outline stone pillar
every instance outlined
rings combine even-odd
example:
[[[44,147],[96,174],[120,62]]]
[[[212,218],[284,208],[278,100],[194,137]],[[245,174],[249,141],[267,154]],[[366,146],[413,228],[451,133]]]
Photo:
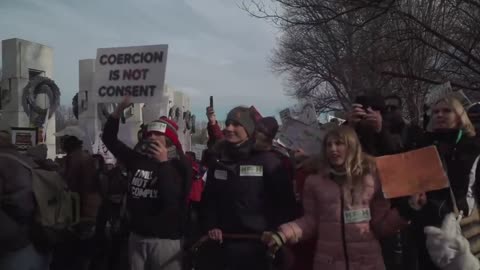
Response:
[[[2,77],[1,86],[3,99],[2,102],[2,115],[0,118],[0,129],[9,129],[12,127],[32,127],[30,120],[22,105],[22,100],[23,90],[30,80],[37,76],[42,76],[53,79],[53,49],[44,45],[20,39],[14,39],[2,40]],[[46,133],[46,142],[48,149],[48,158],[55,158],[56,152],[56,146],[54,134],[56,130],[55,123],[55,113],[48,121]],[[43,94],[37,95],[37,105],[44,107],[50,105]]]
[[[78,106],[79,109],[78,124],[81,129],[85,131],[86,136],[84,144],[84,149],[92,153],[92,146],[95,142],[101,128],[99,120],[97,116],[97,107],[95,102],[91,95],[91,90],[93,86],[93,77],[95,70],[95,59],[84,59],[79,61],[79,83]]]

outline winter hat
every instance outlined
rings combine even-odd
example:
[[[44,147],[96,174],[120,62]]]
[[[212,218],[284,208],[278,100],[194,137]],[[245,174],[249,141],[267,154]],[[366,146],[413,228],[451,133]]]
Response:
[[[279,127],[277,120],[273,117],[265,117],[260,119],[257,123],[256,130],[261,133],[265,135],[269,138],[271,139],[275,138],[276,135],[278,131]]]
[[[245,129],[249,136],[252,136],[255,129],[255,122],[252,116],[251,111],[249,108],[238,106],[240,107],[236,107],[229,112],[227,116],[226,123],[233,121],[238,123],[245,128]]]
[[[146,128],[146,133],[153,132],[157,132],[162,134],[171,140],[174,145],[178,150],[182,150],[182,147],[178,137],[177,131],[178,129],[178,125],[173,121],[164,116],[163,117],[148,124]]]

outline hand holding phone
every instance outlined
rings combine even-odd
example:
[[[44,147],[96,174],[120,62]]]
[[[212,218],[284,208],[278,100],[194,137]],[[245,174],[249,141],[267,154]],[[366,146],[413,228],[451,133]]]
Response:
[[[206,108],[206,115],[208,119],[210,124],[213,125],[217,122],[215,113],[213,105],[213,96],[210,96],[210,106]]]
[[[364,119],[367,114],[366,110],[362,104],[354,103],[356,104],[352,104],[352,107],[349,113],[348,114],[347,119],[348,123],[355,124],[359,122]]]

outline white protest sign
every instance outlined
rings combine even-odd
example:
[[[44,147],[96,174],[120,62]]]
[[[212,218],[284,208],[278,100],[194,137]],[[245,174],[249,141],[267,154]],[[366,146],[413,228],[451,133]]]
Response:
[[[446,97],[453,97],[459,100],[466,109],[471,103],[471,102],[463,92],[462,90],[454,91],[453,90],[451,86],[450,82],[446,82],[446,83],[439,85],[436,86],[429,90],[429,91],[426,96],[425,101],[426,105],[431,105],[435,103],[439,100]]]
[[[450,82],[446,82],[446,83],[438,85],[429,90],[425,98],[425,102],[428,106],[433,104],[440,99],[447,96],[452,92],[452,88]]]
[[[289,118],[296,120],[308,125],[316,124],[317,122],[317,115],[313,104],[308,102],[302,102],[293,106],[280,111],[280,117],[282,121],[282,123],[287,122]]]
[[[322,147],[323,139],[327,131],[319,128],[317,124],[312,125],[308,125],[296,120],[290,119],[281,125],[282,127],[277,136],[277,142],[283,146],[289,149],[293,150],[302,149],[309,155],[319,154],[322,153]]]
[[[168,45],[153,45],[149,46],[126,47],[110,48],[99,48],[97,51],[93,90],[93,96],[97,103],[120,103],[124,96],[130,96],[132,103],[154,103],[159,101],[163,96],[163,90],[165,78]]]

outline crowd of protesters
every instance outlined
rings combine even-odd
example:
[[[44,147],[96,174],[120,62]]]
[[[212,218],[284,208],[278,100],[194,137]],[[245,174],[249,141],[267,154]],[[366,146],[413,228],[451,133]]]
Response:
[[[184,152],[178,136],[178,126],[172,119],[163,116],[152,122],[141,125],[136,146],[131,148],[118,139],[121,113],[130,103],[128,98],[118,105],[103,127],[102,140],[117,161],[115,165],[106,163],[101,155],[92,155],[84,151],[82,137],[76,130],[59,134],[66,157],[55,161],[47,159],[46,145],[38,145],[21,154],[12,143],[10,132],[0,131],[0,270],[95,270],[106,269],[155,270],[205,269],[234,270],[292,269],[297,270],[393,270],[403,269],[424,270],[480,270],[480,218],[477,206],[480,196],[479,170],[480,144],[478,137],[480,105],[475,104],[466,109],[456,98],[444,97],[431,104],[424,126],[410,124],[402,118],[403,102],[398,96],[358,96],[347,115],[345,124],[331,124],[323,140],[321,155],[309,157],[303,149],[287,149],[275,140],[279,125],[274,117],[261,117],[253,107],[235,107],[226,116],[225,127],[221,129],[213,107],[207,108],[209,142],[201,158],[190,152]],[[449,188],[392,199],[384,197],[374,157],[401,153],[432,145],[436,146],[450,184]],[[67,228],[56,229],[54,242],[39,225],[39,187],[36,174],[62,179],[70,192],[79,196],[79,220]]]

